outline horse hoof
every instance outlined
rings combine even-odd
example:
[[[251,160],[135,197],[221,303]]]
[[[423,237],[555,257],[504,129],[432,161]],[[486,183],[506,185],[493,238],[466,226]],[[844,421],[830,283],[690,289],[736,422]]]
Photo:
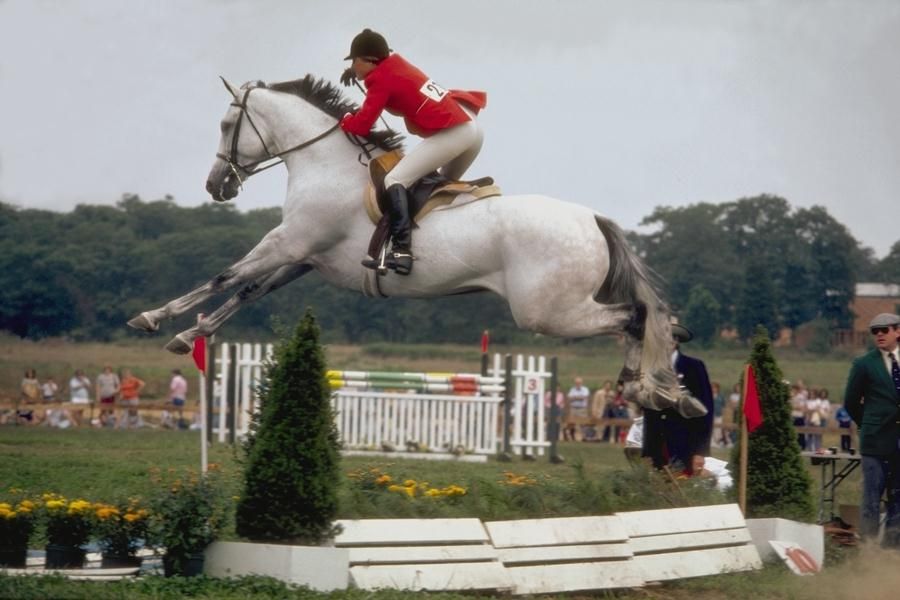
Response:
[[[165,347],[165,349],[176,354],[189,354],[192,350],[192,345],[183,339],[182,335],[178,333]]]
[[[153,321],[148,317],[148,313],[145,312],[127,322],[128,326],[143,331],[150,333],[155,332],[159,329],[159,324]]]
[[[705,416],[708,412],[708,409],[698,400],[689,394],[685,393],[678,398],[677,407],[678,412],[685,418],[693,418]]]

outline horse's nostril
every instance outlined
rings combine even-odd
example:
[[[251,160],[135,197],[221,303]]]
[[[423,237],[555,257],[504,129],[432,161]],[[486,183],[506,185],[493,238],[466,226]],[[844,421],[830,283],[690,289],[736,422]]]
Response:
[[[213,184],[212,180],[207,180],[205,188],[207,192],[212,193],[214,188],[214,184]]]

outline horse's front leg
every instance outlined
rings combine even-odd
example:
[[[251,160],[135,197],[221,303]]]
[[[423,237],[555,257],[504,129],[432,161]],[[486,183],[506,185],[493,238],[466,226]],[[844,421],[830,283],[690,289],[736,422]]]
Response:
[[[213,335],[222,325],[246,303],[255,301],[311,271],[313,267],[303,264],[292,264],[283,266],[274,273],[260,278],[247,284],[215,311],[201,320],[198,324],[174,336],[164,348],[177,354],[185,354],[191,352],[195,338]]]
[[[228,290],[238,285],[275,272],[278,268],[291,263],[297,263],[296,254],[287,252],[288,242],[284,227],[280,225],[268,233],[247,255],[212,279],[183,296],[169,302],[160,308],[142,313],[128,322],[130,327],[149,332],[158,331],[161,320],[174,318],[183,314],[214,295]],[[300,235],[294,239],[303,239]]]

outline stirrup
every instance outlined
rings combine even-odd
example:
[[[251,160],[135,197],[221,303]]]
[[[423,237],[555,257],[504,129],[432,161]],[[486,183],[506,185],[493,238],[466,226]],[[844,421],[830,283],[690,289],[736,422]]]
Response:
[[[384,247],[379,255],[378,259],[367,258],[360,262],[364,267],[375,270],[380,275],[386,275],[388,270],[393,270],[399,275],[407,276],[411,273],[414,257],[409,251],[393,251],[388,253]]]
[[[388,268],[392,269],[399,275],[408,276],[412,269],[414,257],[409,251],[402,252],[392,251],[387,264]]]
[[[369,269],[375,270],[379,276],[383,276],[387,274],[388,267],[387,262],[387,246],[386,244],[382,247],[377,259],[370,258],[368,257],[361,262],[362,266]]]

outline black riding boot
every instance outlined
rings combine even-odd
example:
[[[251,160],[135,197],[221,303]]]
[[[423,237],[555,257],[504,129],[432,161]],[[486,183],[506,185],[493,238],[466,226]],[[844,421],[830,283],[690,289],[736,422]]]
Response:
[[[394,184],[386,190],[388,199],[390,231],[392,240],[391,253],[386,257],[385,266],[400,275],[407,275],[412,271],[413,259],[411,251],[411,220],[409,214],[409,204],[408,193],[405,187],[400,184]],[[367,259],[361,262],[367,268],[378,269],[378,259]]]

